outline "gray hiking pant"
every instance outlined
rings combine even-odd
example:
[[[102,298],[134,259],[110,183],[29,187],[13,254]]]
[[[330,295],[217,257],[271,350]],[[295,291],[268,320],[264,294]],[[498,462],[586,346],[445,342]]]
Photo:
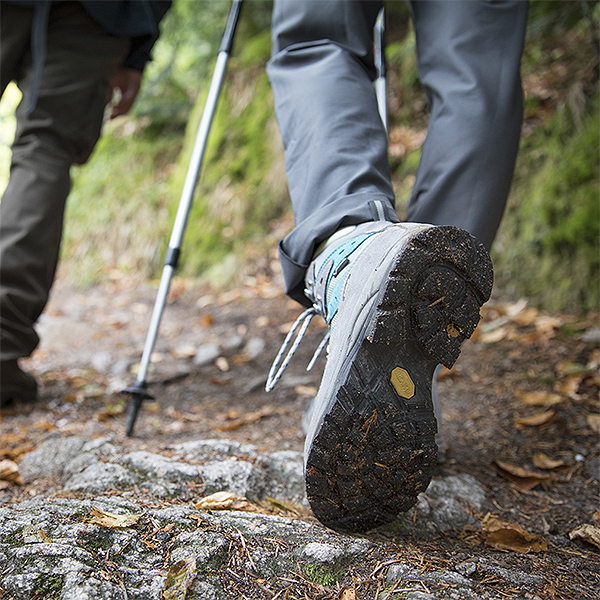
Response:
[[[36,64],[32,57],[31,37],[33,10],[5,3],[1,4],[0,96],[11,80],[15,80],[24,96],[17,110],[17,129],[13,145],[9,183],[0,203],[0,361],[12,360],[29,355],[40,341],[33,326],[46,304],[55,274],[61,240],[65,202],[70,189],[70,166],[86,161],[99,137],[111,78],[121,64],[130,47],[130,39],[110,35],[88,15],[78,2],[53,3],[49,15],[45,60],[37,66],[43,67],[36,86]],[[29,100],[37,88],[38,95],[33,110]],[[93,211],[93,198],[89,209]]]
[[[373,27],[382,2],[346,0],[275,0],[272,27],[272,57],[268,67],[284,149],[287,175],[296,228],[279,244],[280,256],[288,295],[309,306],[303,292],[305,272],[318,244],[341,227],[379,219],[398,221],[388,162],[386,134],[378,112],[374,88]],[[526,0],[497,1],[479,0],[410,0],[409,4],[416,34],[418,72],[432,112],[406,219],[410,221],[440,225],[456,225],[470,232],[489,248],[500,223],[513,175],[523,113],[520,65],[526,26],[528,4]]]

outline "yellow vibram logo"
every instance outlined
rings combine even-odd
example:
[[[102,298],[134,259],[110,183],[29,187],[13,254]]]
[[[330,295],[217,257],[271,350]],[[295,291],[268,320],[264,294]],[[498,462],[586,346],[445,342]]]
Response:
[[[409,374],[405,369],[396,366],[391,373],[390,379],[393,386],[400,397],[408,399],[412,398],[415,393],[415,386],[413,381]]]

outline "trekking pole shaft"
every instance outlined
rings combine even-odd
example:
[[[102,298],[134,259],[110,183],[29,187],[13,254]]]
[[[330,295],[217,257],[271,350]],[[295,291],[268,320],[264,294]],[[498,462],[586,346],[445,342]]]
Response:
[[[146,392],[146,379],[150,363],[172,278],[178,262],[184,233],[193,200],[193,195],[200,172],[211,126],[223,81],[226,67],[233,43],[233,39],[243,0],[233,0],[227,24],[217,58],[204,109],[196,137],[173,228],[148,332],[135,385],[123,391],[131,395],[126,432],[128,436],[132,434],[136,418],[143,399],[152,397]]]
[[[226,29],[216,63],[201,120],[198,129],[183,188],[170,239],[169,246],[146,341],[137,378],[138,383],[145,383],[151,358],[172,278],[178,262],[183,237],[191,209],[195,189],[200,173],[210,131],[217,105],[233,41],[233,37],[241,6],[241,0],[236,0],[232,6]]]
[[[375,88],[379,112],[386,131],[388,126],[387,120],[386,77],[385,46],[385,9],[382,8],[377,17],[374,29],[374,44],[375,64],[377,75],[375,83]]]
[[[179,206],[177,212],[169,245],[170,249],[179,249],[182,241],[193,199],[194,192],[201,168],[207,143],[208,136],[213,118],[229,55],[225,52],[220,52],[218,56],[214,74],[209,90],[204,110],[198,130],[190,162],[190,167],[186,175]]]
[[[155,303],[143,352],[137,377],[136,383],[145,384],[150,363],[151,357],[155,344],[171,281],[174,271],[174,267],[166,264],[163,270]]]

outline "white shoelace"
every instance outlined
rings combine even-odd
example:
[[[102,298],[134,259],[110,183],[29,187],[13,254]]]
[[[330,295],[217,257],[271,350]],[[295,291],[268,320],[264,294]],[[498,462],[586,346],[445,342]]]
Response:
[[[295,321],[287,335],[271,367],[267,380],[265,388],[267,392],[271,391],[280,379],[300,344],[313,317],[319,313],[313,306],[302,313]],[[306,369],[309,372],[329,340],[330,332],[328,331],[315,352]],[[299,330],[292,344],[291,341],[297,329]],[[291,343],[289,351],[287,350]]]

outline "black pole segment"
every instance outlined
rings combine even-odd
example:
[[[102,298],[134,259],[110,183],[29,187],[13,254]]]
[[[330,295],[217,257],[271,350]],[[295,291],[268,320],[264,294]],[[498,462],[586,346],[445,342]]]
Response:
[[[180,248],[172,248],[168,247],[165,258],[165,263],[164,261],[165,266],[170,266],[176,269],[178,265],[181,252]]]
[[[219,52],[225,52],[230,55],[233,45],[233,41],[235,32],[239,18],[242,4],[242,0],[234,0],[230,12],[228,20],[220,47]]]
[[[137,415],[142,404],[145,399],[153,399],[153,396],[148,393],[144,382],[138,382],[136,381],[134,385],[122,391],[131,395],[128,407],[128,415],[126,429],[126,435],[131,438]]]

